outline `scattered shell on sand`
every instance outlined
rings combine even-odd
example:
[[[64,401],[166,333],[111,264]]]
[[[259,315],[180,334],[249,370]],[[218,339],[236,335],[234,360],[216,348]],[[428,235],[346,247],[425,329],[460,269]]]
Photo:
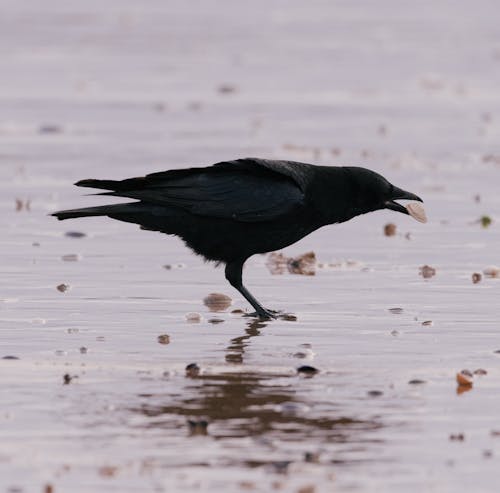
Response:
[[[500,268],[494,265],[490,265],[483,269],[483,274],[488,277],[500,277]]]
[[[203,299],[204,304],[208,307],[211,312],[218,312],[226,310],[232,304],[232,300],[229,296],[219,293],[212,293],[207,296]]]
[[[161,334],[163,335],[159,335],[157,338],[158,343],[161,344],[166,345],[170,343],[170,336],[166,334]]]
[[[473,273],[472,276],[472,282],[475,284],[479,283],[482,279],[482,275],[479,273]]]
[[[412,202],[407,205],[406,208],[410,216],[417,220],[418,222],[425,223],[427,222],[427,218],[426,215],[425,210],[422,205],[418,202]]]
[[[69,290],[70,286],[67,284],[61,283],[63,284],[59,284],[56,288],[59,292],[63,293]]]
[[[387,223],[384,227],[384,235],[389,237],[394,236],[396,235],[397,229],[396,225],[393,223]]]
[[[421,276],[425,279],[433,278],[436,274],[436,269],[428,265],[425,265],[420,267],[419,272]]]
[[[195,323],[199,323],[201,320],[202,316],[198,313],[192,312],[194,313],[189,313],[185,315],[185,317],[188,322]]]
[[[468,387],[472,386],[473,382],[473,377],[472,373],[468,370],[462,370],[456,374],[456,380],[459,386],[466,386]]]

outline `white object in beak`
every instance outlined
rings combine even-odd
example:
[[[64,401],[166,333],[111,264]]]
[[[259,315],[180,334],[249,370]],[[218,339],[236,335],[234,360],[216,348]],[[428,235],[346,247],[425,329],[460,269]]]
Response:
[[[422,223],[426,223],[427,219],[425,211],[422,205],[418,202],[413,202],[406,205],[406,208],[410,216],[414,218],[416,220]]]

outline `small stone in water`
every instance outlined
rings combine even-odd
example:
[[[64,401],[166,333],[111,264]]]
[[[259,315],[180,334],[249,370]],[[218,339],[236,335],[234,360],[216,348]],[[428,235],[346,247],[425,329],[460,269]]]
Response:
[[[80,255],[76,254],[66,254],[68,255],[64,255],[61,257],[63,261],[71,262],[75,262],[80,260]]]
[[[390,308],[389,311],[394,314],[399,314],[403,313],[403,308],[397,307],[393,308]]]
[[[200,420],[188,420],[188,424],[190,432],[193,435],[207,435],[208,421],[202,419]]]
[[[7,355],[2,357],[3,360],[19,360],[20,358],[16,356],[11,355]]]
[[[465,440],[465,436],[463,433],[460,433],[456,434],[450,434],[449,439],[452,441],[463,441]]]
[[[187,377],[194,378],[198,376],[199,376],[200,371],[200,367],[195,363],[191,363],[187,365],[185,369]]]
[[[72,376],[69,374],[64,374],[63,379],[63,384],[66,385],[70,384],[73,379],[78,377],[76,376]]]
[[[393,223],[387,223],[384,227],[384,235],[389,237],[394,236],[396,235],[397,229],[396,225]]]
[[[86,234],[82,232],[76,231],[69,231],[65,233],[66,238],[67,237],[74,238],[82,238],[86,236]]]
[[[431,320],[425,320],[427,321],[423,321],[421,325],[424,326],[431,326],[433,325],[433,321]]]
[[[482,275],[479,273],[473,273],[472,276],[472,282],[475,284],[479,283],[482,279]]]
[[[413,385],[419,385],[427,383],[425,380],[417,379],[413,379],[409,381],[408,384]]]
[[[308,365],[304,365],[297,368],[297,372],[300,374],[307,376],[312,376],[318,373],[320,371],[314,367]]]
[[[383,392],[379,390],[372,390],[367,392],[367,395],[371,397],[378,397],[383,395]]]
[[[420,267],[420,275],[425,279],[431,278],[436,275],[436,269],[428,265],[425,265]]]
[[[161,334],[163,335],[159,335],[157,339],[158,343],[165,345],[169,344],[170,342],[170,336],[166,334]]]
[[[70,287],[68,284],[61,283],[63,284],[58,285],[56,288],[58,291],[63,293],[67,291]]]

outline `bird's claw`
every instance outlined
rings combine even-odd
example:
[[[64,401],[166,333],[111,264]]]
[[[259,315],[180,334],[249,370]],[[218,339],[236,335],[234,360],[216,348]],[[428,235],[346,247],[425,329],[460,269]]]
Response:
[[[274,310],[266,309],[262,308],[264,309],[258,311],[249,313],[244,315],[246,317],[250,317],[257,318],[261,320],[272,320],[277,319],[280,313],[281,312]]]

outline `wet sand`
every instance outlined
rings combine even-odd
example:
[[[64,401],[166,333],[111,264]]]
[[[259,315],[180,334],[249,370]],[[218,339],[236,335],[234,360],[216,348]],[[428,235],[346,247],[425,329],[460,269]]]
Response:
[[[0,335],[0,492],[64,491],[166,491],[419,492],[496,491],[500,451],[499,280],[484,277],[475,285],[470,276],[500,261],[500,95],[500,35],[496,25],[498,8],[494,2],[480,2],[468,8],[449,2],[408,5],[388,1],[362,10],[346,2],[265,2],[243,5],[230,2],[149,2],[147,8],[130,1],[86,2],[17,3],[3,0],[1,21],[3,65],[0,128]],[[244,274],[248,287],[264,305],[296,315],[297,320],[259,323],[230,311],[250,307],[225,281],[223,272],[190,253],[180,240],[102,218],[57,222],[48,212],[104,202],[70,185],[79,178],[122,178],[170,168],[204,164],[247,155],[369,167],[424,198],[430,223],[423,225],[387,210],[318,231],[283,252],[291,257],[313,250],[319,263],[334,265],[316,270],[315,276],[270,273],[265,255],[248,260]],[[212,292],[228,294],[234,303],[223,312],[210,312],[202,300]],[[457,371],[485,369],[470,388],[457,388]],[[319,369],[310,379],[296,372],[302,364]],[[424,280],[418,270],[426,264],[436,269],[436,275]],[[384,236],[384,225],[396,223],[396,235]],[[185,367],[194,362],[200,374],[187,377]],[[200,323],[185,320],[188,313],[200,313]],[[494,219],[487,228],[478,222],[483,215]]]

